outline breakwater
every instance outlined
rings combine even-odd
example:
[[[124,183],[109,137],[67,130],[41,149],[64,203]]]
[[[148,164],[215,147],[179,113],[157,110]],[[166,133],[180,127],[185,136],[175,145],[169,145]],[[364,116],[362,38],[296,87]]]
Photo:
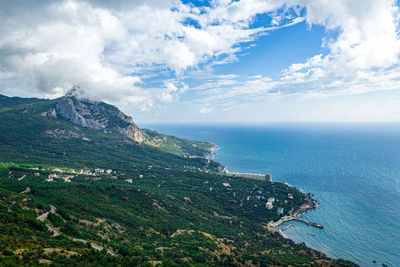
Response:
[[[291,221],[296,220],[300,222],[304,223],[310,226],[316,227],[322,229],[324,228],[324,226],[320,224],[312,222],[309,221],[297,216],[298,215],[289,215],[291,216],[286,216],[282,217],[279,221],[274,222],[274,221],[269,222],[267,226],[267,229],[273,232],[279,231],[279,230],[278,226],[284,223]],[[285,230],[290,227],[286,227],[288,228],[282,229]]]

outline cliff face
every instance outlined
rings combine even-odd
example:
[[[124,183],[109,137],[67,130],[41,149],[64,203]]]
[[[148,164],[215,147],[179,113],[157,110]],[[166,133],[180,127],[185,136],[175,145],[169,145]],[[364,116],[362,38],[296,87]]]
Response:
[[[98,108],[96,104],[81,101],[74,97],[64,97],[56,106],[56,111],[58,115],[71,122],[80,126],[85,127],[92,129],[98,130],[102,130],[106,128],[108,123],[108,119],[100,114],[98,114]]]
[[[42,114],[43,116],[50,117],[58,117],[80,126],[96,130],[106,131],[115,129],[129,138],[137,142],[142,142],[146,140],[146,134],[134,123],[132,118],[126,115],[114,106],[101,102],[97,102],[82,98],[79,97],[79,87],[74,87],[72,90],[59,100],[54,109],[52,109]]]

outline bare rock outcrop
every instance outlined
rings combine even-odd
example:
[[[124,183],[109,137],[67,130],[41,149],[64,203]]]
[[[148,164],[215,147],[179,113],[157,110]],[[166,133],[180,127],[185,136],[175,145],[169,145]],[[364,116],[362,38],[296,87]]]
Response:
[[[116,107],[102,102],[98,102],[83,98],[83,94],[79,86],[74,86],[64,97],[60,98],[55,107],[46,112],[40,114],[45,117],[57,117],[62,118],[74,124],[87,128],[97,130],[101,130],[106,133],[115,130],[137,142],[142,142],[146,140],[147,136],[133,121],[132,117],[128,116],[122,112]]]

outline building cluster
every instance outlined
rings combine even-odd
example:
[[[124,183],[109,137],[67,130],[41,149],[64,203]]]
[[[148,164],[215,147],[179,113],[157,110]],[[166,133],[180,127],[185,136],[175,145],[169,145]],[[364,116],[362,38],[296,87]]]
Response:
[[[256,186],[251,189],[249,187],[246,192],[250,194],[249,196],[248,194],[246,200],[249,201],[253,198],[255,198],[260,201],[265,203],[265,208],[269,210],[274,209],[274,204],[278,201],[273,197],[269,197],[267,200],[267,197],[263,195],[263,189],[259,187]],[[236,191],[235,193],[230,183],[225,182],[221,184],[229,191],[233,192],[233,196],[236,196]],[[283,215],[285,210],[281,207],[277,207],[277,209],[276,213],[279,215]],[[293,195],[289,192],[288,197],[289,199],[293,199]],[[260,205],[258,204],[254,204],[254,207],[258,207]],[[211,192],[213,189],[211,186],[209,189]],[[241,201],[241,206],[243,206],[243,201]],[[285,200],[285,203],[287,203],[287,200]],[[252,197],[252,194],[256,194],[254,195]]]
[[[63,179],[65,183],[66,182],[71,182],[71,179],[78,175],[94,176],[105,173],[108,174],[117,173],[111,169],[104,170],[104,169],[97,168],[92,171],[88,169],[82,169],[76,170],[74,169],[64,170],[57,168],[54,169],[52,169],[53,172],[49,174],[47,178],[43,181],[49,182],[53,182],[55,178]],[[99,178],[95,180],[98,180],[102,178],[98,177],[96,177]]]
[[[63,179],[65,183],[66,182],[71,182],[70,178],[76,177],[73,175],[62,175],[54,173],[52,173],[44,180],[47,182],[53,182],[55,177],[56,178]]]

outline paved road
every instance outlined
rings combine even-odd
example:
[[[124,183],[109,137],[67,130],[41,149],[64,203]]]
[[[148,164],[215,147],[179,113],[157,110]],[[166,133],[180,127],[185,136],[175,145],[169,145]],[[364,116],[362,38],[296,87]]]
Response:
[[[60,234],[57,230],[51,227],[50,225],[46,224],[47,227],[49,231],[53,233],[53,236],[59,236]]]
[[[54,205],[49,205],[50,207],[50,213],[53,213],[53,215],[56,211],[56,207],[52,206]]]
[[[38,220],[42,222],[44,222],[44,220],[46,220],[48,216],[49,212],[45,212],[47,213],[44,213],[38,216],[37,219]]]
[[[30,187],[28,187],[23,191],[22,190],[21,194],[25,194],[31,192],[31,191]]]
[[[52,205],[48,205],[50,206],[50,211],[42,214],[36,218],[42,222],[47,219],[49,213],[55,214],[54,213],[56,212],[56,208]]]

